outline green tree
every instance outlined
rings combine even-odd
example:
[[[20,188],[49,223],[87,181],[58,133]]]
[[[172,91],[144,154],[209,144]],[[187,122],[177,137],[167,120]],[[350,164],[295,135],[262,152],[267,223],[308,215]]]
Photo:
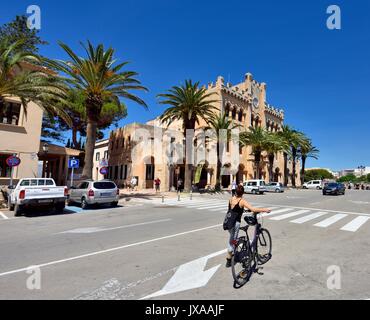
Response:
[[[357,179],[355,175],[353,174],[348,174],[348,175],[341,177],[336,181],[343,183],[344,182],[356,182]]]
[[[225,143],[229,143],[231,136],[231,130],[239,127],[239,125],[233,124],[232,120],[229,119],[226,114],[221,115],[216,115],[209,119],[209,123],[210,127],[214,132],[214,138],[217,142],[217,147],[216,151],[217,155],[216,180],[215,188],[217,191],[221,190],[221,171],[222,163],[220,155],[224,153]],[[220,142],[222,133],[226,133],[226,137],[222,137],[223,143]]]
[[[300,156],[302,160],[301,175],[301,180],[302,186],[305,181],[305,170],[306,160],[309,158],[318,159],[319,150],[315,147],[312,144],[311,140],[307,139],[306,138],[306,143],[302,145],[301,146],[299,152]]]
[[[116,64],[114,57],[115,50],[110,47],[106,51],[101,43],[95,47],[88,41],[87,46],[82,45],[85,50],[86,58],[79,57],[70,47],[65,44],[60,42],[59,44],[72,61],[49,60],[45,60],[48,66],[66,75],[64,81],[74,89],[83,92],[86,97],[84,103],[87,121],[86,132],[85,158],[82,177],[91,179],[92,175],[93,159],[94,150],[98,128],[99,119],[101,116],[104,103],[107,99],[113,103],[119,108],[121,105],[119,98],[123,98],[131,100],[147,108],[146,103],[139,97],[131,93],[131,90],[143,90],[147,91],[147,89],[141,85],[140,81],[135,78],[138,74],[132,71],[122,71],[122,68],[127,65],[127,62]]]
[[[273,182],[274,178],[274,166],[275,158],[277,153],[289,151],[290,146],[289,145],[281,136],[276,133],[272,132],[267,132],[266,135],[266,140],[264,148],[267,153],[268,157],[269,165],[269,172],[270,182]]]
[[[65,101],[67,88],[61,79],[46,69],[35,65],[42,61],[37,55],[21,51],[22,39],[11,44],[4,40],[0,42],[0,104],[2,104],[5,97],[10,96],[14,96],[19,97],[26,113],[28,102],[32,101],[41,107],[46,113],[56,115],[61,117],[68,123],[70,123],[70,118],[64,109],[56,106],[58,101]]]
[[[71,89],[68,93],[66,111],[72,120],[72,125],[71,129],[61,118],[57,120],[62,131],[72,130],[72,139],[71,148],[75,148],[79,149],[78,144],[78,134],[82,137],[86,137],[87,117],[85,104],[86,96],[83,91],[80,91]],[[117,104],[107,99],[106,99],[103,104],[100,116],[97,123],[97,137],[103,137],[102,131],[113,125],[117,125],[118,121],[124,119],[127,115],[127,108],[123,103]]]
[[[255,179],[261,179],[260,172],[261,162],[262,156],[262,152],[266,150],[267,143],[268,139],[268,134],[266,130],[260,127],[250,127],[248,131],[242,132],[240,135],[240,141],[243,146],[252,146],[252,152],[254,156],[255,167],[256,171]]]
[[[366,182],[370,183],[370,175],[369,173],[366,177]]]
[[[324,169],[313,169],[311,170],[306,170],[305,173],[305,182],[307,182],[313,180],[332,179],[334,179],[334,176],[328,171]]]
[[[178,86],[174,86],[165,93],[157,95],[161,99],[159,104],[169,105],[169,106],[160,117],[162,123],[170,124],[172,122],[178,120],[182,120],[183,131],[185,139],[187,139],[187,130],[194,130],[197,123],[199,124],[199,120],[202,119],[208,122],[214,115],[213,111],[215,108],[212,104],[218,101],[209,99],[215,93],[207,93],[206,89],[199,86],[199,82],[193,83],[192,80],[186,80],[184,85]],[[191,190],[192,171],[193,165],[186,160],[185,163],[185,175],[184,188],[186,192]],[[186,154],[185,159],[190,158],[187,156],[193,154],[193,145],[191,142],[190,149],[185,151]]]
[[[32,53],[36,54],[39,50],[39,45],[44,45],[49,43],[41,39],[38,35],[39,30],[33,29],[28,28],[27,23],[27,16],[23,15],[22,16],[18,16],[11,22],[7,23],[0,27],[0,40],[11,44],[15,43],[20,40],[23,42],[17,47],[17,51],[24,52]]]
[[[284,152],[284,167],[285,185],[288,185],[288,156],[290,156],[292,163],[292,172],[291,176],[292,186],[296,188],[296,165],[298,158],[298,151],[301,146],[305,144],[305,138],[304,134],[294,129],[287,125],[284,125],[279,133],[282,139],[286,140],[286,143],[290,145],[290,151]]]

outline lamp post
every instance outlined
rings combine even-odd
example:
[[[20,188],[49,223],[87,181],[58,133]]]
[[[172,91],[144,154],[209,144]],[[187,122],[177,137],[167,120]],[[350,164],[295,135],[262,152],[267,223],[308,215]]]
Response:
[[[363,173],[366,168],[364,168],[366,167],[362,165],[357,168],[360,170],[361,178],[363,175]]]
[[[48,154],[49,148],[49,147],[48,143],[45,142],[42,147],[44,155],[46,156]],[[46,167],[48,167],[48,163],[46,159],[44,161],[44,173],[43,175],[45,179],[46,177]]]

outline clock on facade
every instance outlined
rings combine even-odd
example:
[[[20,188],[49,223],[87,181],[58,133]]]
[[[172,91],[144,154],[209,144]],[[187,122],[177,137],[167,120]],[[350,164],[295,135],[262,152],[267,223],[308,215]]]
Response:
[[[257,109],[259,105],[259,103],[260,89],[259,89],[257,84],[252,84],[251,88],[252,104],[255,109]]]

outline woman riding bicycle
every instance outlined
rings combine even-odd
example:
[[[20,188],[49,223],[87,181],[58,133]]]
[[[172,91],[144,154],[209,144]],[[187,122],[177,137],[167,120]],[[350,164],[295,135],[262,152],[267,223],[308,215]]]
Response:
[[[226,267],[229,268],[231,267],[231,260],[233,255],[234,249],[234,243],[236,239],[238,239],[239,230],[241,222],[241,219],[245,210],[249,210],[255,213],[270,213],[271,210],[264,208],[255,208],[248,203],[243,197],[244,193],[244,187],[240,185],[236,187],[236,195],[230,199],[229,204],[229,208],[235,212],[239,214],[238,215],[235,226],[229,231],[230,235],[228,246],[228,250]]]

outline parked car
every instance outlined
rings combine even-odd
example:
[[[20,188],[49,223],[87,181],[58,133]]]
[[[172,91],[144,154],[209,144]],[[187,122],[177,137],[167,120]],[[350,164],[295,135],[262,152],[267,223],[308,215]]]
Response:
[[[282,183],[276,182],[272,182],[267,184],[266,185],[266,191],[269,192],[282,193],[286,190],[285,189]]]
[[[345,188],[344,184],[340,183],[327,183],[323,189],[323,195],[333,194],[334,195],[338,195],[340,194],[345,195]]]
[[[244,181],[244,185],[245,193],[260,194],[262,195],[263,194],[267,191],[266,188],[266,184],[264,180],[249,180],[245,182]]]
[[[112,207],[116,207],[118,205],[119,197],[119,190],[115,183],[111,181],[107,180],[97,181],[88,180],[80,182],[76,187],[71,187],[68,200],[68,205],[75,203],[81,204],[82,209],[87,209],[89,206],[94,205],[110,204]]]
[[[65,207],[65,201],[68,194],[68,188],[65,186],[56,186],[55,181],[49,178],[24,178],[26,179],[21,179],[15,187],[9,186],[8,204],[9,210],[15,211],[15,216],[19,216],[24,209],[33,208],[55,208],[56,213],[62,213]]]
[[[322,180],[313,180],[308,182],[307,182],[302,185],[303,189],[315,189],[319,190],[323,188],[323,184]]]

